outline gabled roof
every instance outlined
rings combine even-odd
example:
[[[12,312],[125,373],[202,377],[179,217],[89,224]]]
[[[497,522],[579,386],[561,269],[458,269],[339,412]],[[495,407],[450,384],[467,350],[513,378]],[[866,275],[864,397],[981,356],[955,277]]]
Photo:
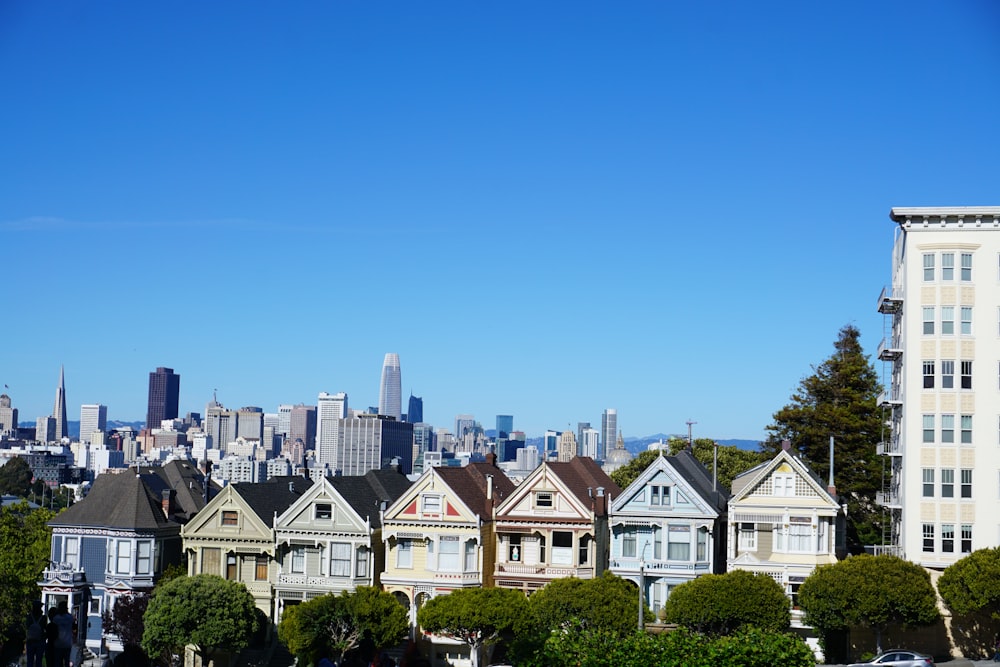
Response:
[[[672,456],[666,457],[676,471],[707,501],[720,512],[725,510],[731,493],[726,487],[713,482],[712,474],[689,450],[685,449]]]
[[[278,476],[261,483],[251,483],[243,482],[230,485],[233,491],[237,493],[253,511],[265,526],[273,527],[273,520],[275,516],[284,512],[299,498],[304,491],[312,486],[313,480],[299,476]]]
[[[367,519],[373,528],[379,528],[381,524],[381,511],[383,501],[387,507],[397,500],[411,485],[410,480],[400,472],[391,469],[369,470],[364,476],[342,476],[326,478],[346,502],[351,506],[361,519]]]
[[[610,495],[613,499],[623,491],[602,469],[592,458],[576,456],[568,462],[549,462],[545,463],[551,473],[558,477],[585,507],[590,507],[592,503],[592,496],[596,494],[599,487],[603,487],[605,495]],[[595,513],[598,517],[606,515],[608,502],[596,508]]]
[[[798,457],[793,455],[787,450],[781,450],[774,458],[747,471],[736,476],[733,481],[733,493],[730,498],[730,503],[737,502],[745,498],[770,474],[780,465],[787,464],[794,468],[808,483],[816,492],[818,496],[835,506],[839,506],[839,500],[830,493],[823,481],[807,464]]]
[[[174,489],[176,493],[175,500],[177,514],[184,520],[188,520],[205,506],[205,489],[206,479],[204,474],[193,461],[186,460],[171,460],[161,466],[145,467],[140,469],[140,474],[154,474],[163,479],[168,488]],[[220,487],[215,483],[211,481],[211,492],[210,496],[214,497]]]
[[[180,525],[175,517],[167,518],[162,509],[162,490],[169,488],[161,476],[154,474],[135,474],[130,471],[119,474],[104,474],[98,475],[88,495],[49,521],[49,526],[81,526],[145,531]]]
[[[477,462],[461,467],[439,467],[434,470],[439,478],[447,484],[461,501],[482,519],[487,521],[492,520],[493,503],[499,504],[512,492],[515,486],[502,470],[489,463]],[[487,499],[488,475],[493,477],[493,501]]]

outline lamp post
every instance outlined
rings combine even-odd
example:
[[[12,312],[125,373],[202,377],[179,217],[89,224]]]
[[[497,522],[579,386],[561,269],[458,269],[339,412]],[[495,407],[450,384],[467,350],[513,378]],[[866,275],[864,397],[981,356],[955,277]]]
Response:
[[[639,565],[639,593],[638,622],[638,628],[640,631],[644,631],[644,558],[640,558]]]

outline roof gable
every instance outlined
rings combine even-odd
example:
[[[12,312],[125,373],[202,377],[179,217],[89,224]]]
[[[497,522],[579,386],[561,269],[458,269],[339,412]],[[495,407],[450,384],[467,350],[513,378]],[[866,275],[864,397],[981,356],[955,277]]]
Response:
[[[453,522],[474,522],[477,517],[476,512],[464,502],[462,498],[452,487],[449,482],[462,478],[456,475],[449,474],[441,475],[442,471],[451,470],[434,467],[425,471],[397,501],[388,507],[385,513],[385,522],[426,522],[430,523]],[[460,472],[461,467],[453,469]]]
[[[803,461],[786,450],[782,450],[770,461],[755,467],[734,479],[734,489],[738,489],[729,501],[730,505],[747,502],[752,499],[756,502],[767,502],[771,499],[784,503],[793,498],[806,501],[813,501],[817,504],[839,509],[838,501],[824,488],[819,479]]]
[[[545,462],[532,472],[497,509],[497,517],[520,517],[591,520],[595,516],[605,515],[604,503],[597,501],[602,495],[609,500],[608,496],[616,497],[622,491],[590,457],[575,457],[570,462]]]
[[[355,510],[332,485],[329,478],[323,478],[312,485],[278,517],[275,523],[275,530],[291,530],[320,531],[340,533],[347,532],[368,532],[368,527],[365,518],[359,516]],[[324,511],[329,508],[329,515]]]
[[[615,515],[660,515],[681,514],[689,516],[693,514],[708,517],[718,517],[725,509],[725,492],[714,492],[702,473],[704,469],[697,460],[692,460],[698,467],[687,471],[688,475],[683,474],[686,459],[683,455],[669,457],[659,456],[613,501],[612,510]],[[655,494],[649,490],[649,486],[667,487],[666,495],[658,488]],[[693,459],[686,451],[682,453]]]
[[[113,528],[126,530],[147,531],[179,525],[178,521],[165,515],[162,508],[162,491],[170,489],[159,476],[147,474],[135,474],[130,471],[118,474],[102,474],[97,477],[87,497],[60,513],[49,522],[50,526],[71,526]]]

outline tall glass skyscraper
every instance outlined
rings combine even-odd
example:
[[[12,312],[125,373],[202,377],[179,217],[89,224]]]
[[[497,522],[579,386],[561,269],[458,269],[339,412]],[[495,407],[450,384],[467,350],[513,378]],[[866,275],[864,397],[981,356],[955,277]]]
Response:
[[[423,422],[423,402],[421,397],[413,396],[411,392],[408,403],[407,422],[415,424]]]
[[[598,453],[601,461],[605,460],[608,452],[614,448],[616,442],[617,428],[617,410],[609,408],[605,410],[602,416],[600,449]]]
[[[384,359],[381,376],[378,413],[380,414],[394,417],[397,421],[401,420],[401,373],[399,357],[397,353],[387,353]]]
[[[496,422],[497,438],[507,439],[513,430],[513,415],[496,415]]]
[[[68,437],[68,425],[66,405],[65,385],[64,376],[64,369],[61,365],[60,372],[59,385],[57,389],[52,416],[55,420],[55,440],[59,440],[64,437]]]
[[[149,374],[149,384],[146,425],[147,429],[159,428],[162,420],[178,418],[179,392],[179,375],[174,373],[172,368],[159,367]]]

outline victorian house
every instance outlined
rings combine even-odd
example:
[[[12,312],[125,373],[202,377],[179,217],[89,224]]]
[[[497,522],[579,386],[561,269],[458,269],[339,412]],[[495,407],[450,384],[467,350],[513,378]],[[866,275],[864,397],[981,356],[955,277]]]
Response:
[[[576,457],[567,462],[546,462],[537,468],[496,508],[494,522],[497,550],[493,577],[495,586],[522,590],[528,593],[540,589],[551,580],[564,577],[593,578],[602,574],[609,564],[609,509],[612,502],[622,491],[590,457]]]
[[[659,456],[622,492],[612,500],[610,521],[612,538],[610,570],[617,575],[633,581],[642,588],[643,598],[654,612],[658,612],[674,587],[705,573],[721,573],[726,571],[725,537],[728,490],[719,486],[703,465],[686,449],[673,456]]]
[[[279,621],[285,607],[322,595],[353,590],[359,586],[379,586],[384,559],[382,536],[382,512],[410,487],[411,481],[398,470],[371,470],[362,476],[322,477],[276,518],[275,529],[277,572],[274,585],[277,605],[275,622]]]
[[[831,479],[827,485],[799,458],[792,455],[786,445],[773,459],[737,476],[733,482],[728,511],[727,570],[740,569],[769,575],[782,585],[794,603],[799,586],[817,566],[836,562],[844,553],[845,508],[839,505]]]
[[[382,586],[411,611],[411,623],[415,625],[416,611],[426,599],[458,589],[492,585],[494,546],[492,526],[494,508],[513,491],[514,485],[494,463],[495,456],[489,462],[468,464],[462,467],[436,467],[427,469],[397,501],[387,508],[383,521],[383,537],[386,547],[385,571],[381,579]]]
[[[171,461],[160,467],[127,469],[118,474],[107,472],[97,476],[88,495],[48,522],[52,532],[50,564],[39,583],[44,607],[53,607],[64,600],[76,620],[79,631],[78,641],[96,654],[104,647],[114,651],[123,649],[116,636],[104,636],[100,613],[111,610],[120,596],[149,592],[167,566],[182,563],[181,527],[205,505],[206,478],[191,461]]]

